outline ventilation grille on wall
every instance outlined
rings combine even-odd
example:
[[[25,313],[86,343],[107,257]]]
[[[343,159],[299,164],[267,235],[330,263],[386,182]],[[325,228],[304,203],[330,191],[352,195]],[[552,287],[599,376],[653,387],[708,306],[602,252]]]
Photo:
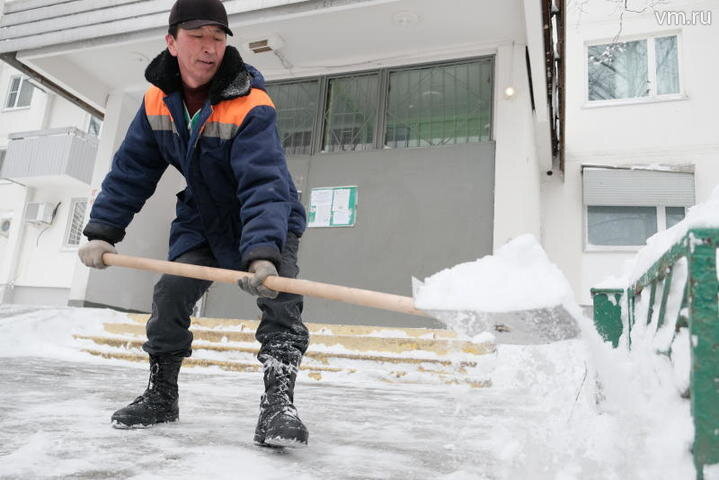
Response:
[[[267,52],[276,51],[284,46],[284,42],[282,38],[277,35],[271,35],[266,38],[261,40],[249,41],[247,44],[247,48],[252,52],[256,54]]]

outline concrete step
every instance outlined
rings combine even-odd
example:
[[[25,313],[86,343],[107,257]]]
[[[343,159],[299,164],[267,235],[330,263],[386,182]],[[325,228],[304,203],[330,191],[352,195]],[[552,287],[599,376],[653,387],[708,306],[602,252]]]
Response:
[[[311,334],[334,335],[352,336],[356,335],[363,336],[385,336],[389,334],[414,338],[437,339],[457,339],[457,334],[451,330],[441,329],[394,327],[386,327],[358,325],[330,324],[307,322],[306,325]],[[191,323],[194,327],[213,328],[227,328],[235,330],[246,330],[254,332],[259,325],[259,320],[191,317]],[[150,314],[127,314],[128,318],[145,326]]]
[[[327,365],[334,359],[361,360],[381,363],[410,364],[416,365],[423,364],[430,364],[445,367],[473,368],[477,366],[477,361],[454,361],[436,358],[409,357],[329,352],[321,352],[308,350],[304,356],[305,362],[309,359],[316,360],[321,363]],[[128,349],[141,349],[144,340],[115,337],[106,337],[74,335],[75,339],[89,340],[99,345],[106,345]],[[220,352],[234,352],[250,354],[253,360],[259,351],[259,347],[249,347],[221,344],[195,342],[192,347],[194,352],[205,350]]]
[[[492,353],[495,349],[495,345],[489,342],[477,343],[454,339],[434,339],[415,337],[392,337],[357,335],[311,334],[311,345],[321,345],[333,347],[338,346],[354,351],[365,352],[390,352],[394,353],[418,351],[434,353],[440,355],[447,355],[453,353],[463,353],[477,355]],[[191,327],[195,339],[213,342],[230,342],[255,343],[254,330],[242,329],[229,329],[203,328]],[[111,334],[141,336],[145,336],[145,326],[138,323],[109,323],[104,325],[105,330]]]
[[[473,342],[458,338],[454,333],[443,330],[319,324],[307,323],[311,335],[310,346],[301,365],[300,378],[316,380],[341,380],[348,375],[360,376],[364,379],[398,383],[432,383],[463,384],[475,387],[485,387],[491,384],[485,368],[496,346],[491,342]],[[261,366],[256,358],[259,346],[254,335],[259,322],[250,320],[203,318],[193,318],[191,330],[193,334],[193,355],[184,361],[184,365],[192,367],[217,367],[225,370],[245,372],[260,372]],[[80,350],[102,357],[142,362],[147,362],[147,355],[141,348],[145,340],[145,323],[150,315],[129,314],[127,322],[103,324],[105,335],[74,335]]]

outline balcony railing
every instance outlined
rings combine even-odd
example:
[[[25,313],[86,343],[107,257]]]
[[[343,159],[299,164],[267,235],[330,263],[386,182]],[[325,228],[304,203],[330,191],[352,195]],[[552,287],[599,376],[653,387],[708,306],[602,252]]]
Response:
[[[687,347],[677,342],[689,342],[690,358],[689,390],[681,394],[691,402],[691,411],[694,424],[694,439],[692,451],[698,480],[703,480],[705,467],[719,463],[719,280],[717,276],[717,248],[719,244],[719,229],[692,229],[645,272],[638,281],[626,289],[592,289],[594,304],[594,322],[599,333],[615,347],[619,346],[622,335],[626,334],[626,348],[631,348],[631,329],[639,326],[639,322],[655,335],[653,344],[658,346],[656,354],[666,356],[671,360],[675,349]]]
[[[32,183],[32,178],[51,176],[66,176],[90,185],[97,151],[98,141],[96,137],[85,133],[73,127],[17,133],[9,135],[9,141],[5,159],[0,176]]]

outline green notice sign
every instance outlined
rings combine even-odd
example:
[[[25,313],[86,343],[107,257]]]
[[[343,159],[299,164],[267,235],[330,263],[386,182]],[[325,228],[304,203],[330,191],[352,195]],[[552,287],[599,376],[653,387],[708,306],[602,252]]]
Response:
[[[342,186],[338,187],[327,187],[315,188],[311,190],[309,213],[308,222],[308,227],[343,227],[354,226],[356,219],[357,193],[357,186]]]

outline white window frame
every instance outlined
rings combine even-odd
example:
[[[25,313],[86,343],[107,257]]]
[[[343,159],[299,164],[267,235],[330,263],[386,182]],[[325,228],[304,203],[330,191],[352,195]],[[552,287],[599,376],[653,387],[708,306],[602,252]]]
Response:
[[[80,230],[80,240],[77,245],[69,244],[69,238],[72,231],[73,221],[77,205],[81,202],[85,202],[85,211],[83,215],[83,219],[80,226],[81,229],[88,211],[89,201],[87,197],[78,197],[76,198],[72,198],[70,202],[70,206],[67,219],[66,230],[63,239],[63,250],[77,250],[82,240],[82,234]]]
[[[29,82],[30,78],[26,76],[22,75],[12,75],[9,80],[8,87],[4,98],[3,105],[3,111],[14,111],[27,109],[31,108],[32,104],[32,94],[31,96],[31,100],[29,105],[25,106],[17,106],[17,102],[20,96],[20,93],[25,82]],[[19,84],[14,106],[7,106],[8,101],[10,96],[12,84],[15,78],[20,78],[20,82]],[[31,83],[33,90],[35,87]]]
[[[636,252],[645,246],[645,244],[637,245],[594,245],[589,242],[588,221],[588,207],[593,206],[601,206],[599,205],[585,205],[583,207],[583,233],[584,252],[592,253],[597,252]],[[666,207],[681,207],[685,209],[685,217],[687,212],[688,207],[679,205],[670,205],[666,206],[660,205],[654,207],[657,215],[657,233],[667,230],[666,215]],[[632,207],[637,205],[624,205],[627,207]]]
[[[590,108],[639,104],[684,100],[689,99],[684,90],[685,78],[682,49],[683,42],[680,30],[669,30],[648,34],[625,36],[619,39],[612,38],[585,42],[583,50],[584,79],[583,108]],[[610,44],[614,42],[619,43],[634,41],[647,40],[648,76],[650,91],[649,95],[642,97],[619,99],[597,100],[589,101],[589,78],[588,49],[593,46]],[[656,91],[657,87],[656,75],[655,38],[677,36],[677,64],[679,87],[679,93],[657,95]]]

